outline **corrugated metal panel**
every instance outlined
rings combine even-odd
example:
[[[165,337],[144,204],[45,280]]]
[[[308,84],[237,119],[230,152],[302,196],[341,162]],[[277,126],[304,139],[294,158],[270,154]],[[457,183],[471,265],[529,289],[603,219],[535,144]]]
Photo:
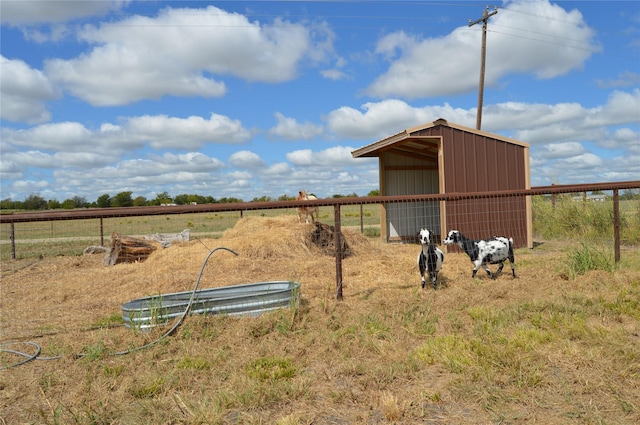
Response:
[[[446,192],[464,192],[525,189],[524,156],[525,151],[523,147],[492,139],[452,129],[443,130],[444,145],[443,150],[444,160],[445,188]]]
[[[391,153],[386,153],[380,158],[383,163],[385,195],[389,196],[413,194],[426,194],[439,193],[438,170],[425,168],[433,168],[431,161],[426,161],[416,157],[412,157]],[[387,239],[391,241],[398,240],[413,241],[421,228],[425,227],[431,230],[438,237],[440,233],[440,211],[439,202],[418,202],[416,203],[408,203],[390,204],[386,206],[387,227],[388,231]]]
[[[443,169],[445,193],[490,191],[518,189],[526,189],[526,172],[525,147],[482,135],[467,132],[447,126],[438,126],[420,131],[421,136],[443,136]],[[468,200],[447,203],[446,212],[447,230],[456,229],[471,238],[483,238],[499,235],[513,237],[515,247],[523,247],[528,245],[527,227],[526,198]]]

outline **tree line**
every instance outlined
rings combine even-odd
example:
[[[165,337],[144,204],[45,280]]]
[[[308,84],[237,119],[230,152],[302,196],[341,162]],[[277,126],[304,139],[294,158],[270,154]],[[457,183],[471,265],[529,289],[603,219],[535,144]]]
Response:
[[[85,197],[75,196],[61,202],[57,200],[47,200],[37,194],[31,194],[22,201],[15,201],[9,198],[0,200],[0,210],[43,210],[62,209],[95,208],[125,207],[138,206],[181,205],[216,203],[238,203],[245,202],[242,198],[224,197],[217,199],[211,196],[205,196],[194,194],[180,194],[172,197],[166,192],[158,193],[154,199],[148,199],[143,196],[133,197],[131,190],[111,196],[105,193],[92,202],[88,202]],[[262,202],[295,200],[296,196],[291,196],[284,194],[275,199],[269,196],[265,196],[254,198],[249,202]],[[640,190],[626,190],[620,196],[620,200],[627,200],[640,199]],[[347,195],[335,194],[331,198],[354,197],[359,197],[355,192]],[[369,192],[366,196],[379,196],[380,192],[376,189]],[[599,190],[592,194],[603,194]]]
[[[143,196],[133,197],[133,192],[125,191],[112,196],[108,194],[101,195],[94,202],[88,202],[85,197],[75,196],[61,202],[55,199],[47,200],[38,194],[31,194],[22,201],[15,201],[10,198],[0,200],[0,210],[43,210],[89,208],[101,208],[143,206],[178,205],[221,203],[237,203],[246,202],[242,199],[233,197],[224,197],[217,199],[211,196],[205,196],[194,194],[180,194],[172,197],[166,192],[158,193],[154,199],[148,199]],[[264,196],[252,199],[251,202],[261,202],[295,200],[296,196],[291,196],[284,194],[275,199],[269,196]],[[346,195],[336,194],[332,198],[351,197],[358,197],[356,193]],[[372,190],[367,196],[379,196],[379,190]]]

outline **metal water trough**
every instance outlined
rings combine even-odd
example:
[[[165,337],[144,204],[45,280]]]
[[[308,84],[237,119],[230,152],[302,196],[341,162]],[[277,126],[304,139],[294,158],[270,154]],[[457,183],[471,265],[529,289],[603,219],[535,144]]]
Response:
[[[281,281],[253,283],[198,290],[165,294],[135,299],[122,305],[122,315],[125,327],[143,330],[165,324],[172,319],[182,316],[191,303],[189,314],[221,314],[233,316],[245,316],[256,317],[265,312],[286,307],[296,307],[299,301],[300,287],[299,282]]]

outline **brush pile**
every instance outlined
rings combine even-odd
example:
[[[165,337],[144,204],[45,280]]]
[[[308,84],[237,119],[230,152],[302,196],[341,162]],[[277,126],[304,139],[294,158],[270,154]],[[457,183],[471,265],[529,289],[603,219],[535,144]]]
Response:
[[[117,232],[113,232],[111,238],[110,248],[105,256],[104,261],[104,266],[110,266],[121,263],[137,263],[145,261],[157,248],[156,246],[144,240],[122,235]]]

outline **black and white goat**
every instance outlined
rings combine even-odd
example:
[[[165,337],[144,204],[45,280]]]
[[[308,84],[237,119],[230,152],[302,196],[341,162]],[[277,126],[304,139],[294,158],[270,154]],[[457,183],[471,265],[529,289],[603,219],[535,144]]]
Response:
[[[515,277],[515,262],[513,250],[513,239],[504,237],[496,237],[486,240],[472,240],[467,238],[457,230],[451,230],[444,241],[445,245],[457,244],[469,257],[474,266],[472,277],[475,277],[478,269],[481,265],[493,280],[500,274],[504,266],[504,261],[509,260],[512,270],[513,277]],[[500,264],[496,272],[493,274],[486,264]]]
[[[422,245],[422,249],[418,256],[417,260],[422,282],[421,283],[423,290],[426,286],[425,272],[427,272],[434,289],[436,290],[438,274],[442,267],[444,260],[444,253],[432,243],[429,230],[422,228],[418,235],[420,241]]]

